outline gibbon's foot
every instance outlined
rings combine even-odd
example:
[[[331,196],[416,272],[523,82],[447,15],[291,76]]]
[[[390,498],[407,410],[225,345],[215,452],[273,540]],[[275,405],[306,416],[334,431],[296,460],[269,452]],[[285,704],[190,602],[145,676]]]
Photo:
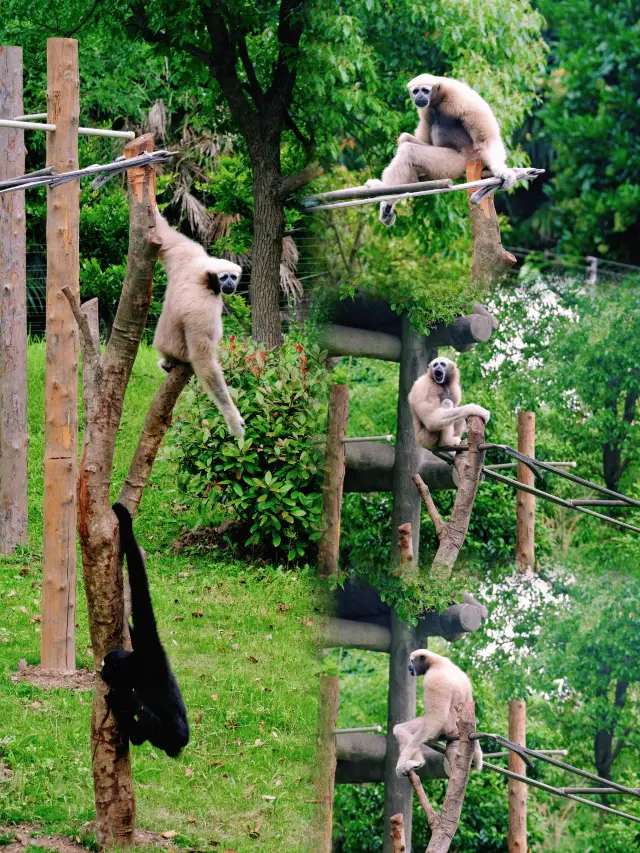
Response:
[[[370,178],[366,181],[364,186],[368,188],[376,188],[384,186],[383,182],[379,179]]]
[[[517,179],[515,171],[512,169],[506,169],[494,174],[494,177],[500,178],[502,181],[502,190],[508,190],[514,187],[516,183]]]
[[[379,216],[380,220],[385,226],[389,227],[393,226],[396,220],[396,216],[394,208],[392,204],[388,202],[381,202],[380,207],[380,212]]]
[[[232,436],[239,437],[244,436],[245,428],[245,422],[237,411],[233,416],[226,420],[227,425],[229,432]]]
[[[396,767],[396,775],[400,777],[408,775],[411,770],[416,770],[424,765],[424,760],[420,761],[414,759],[410,759],[402,762],[399,761]]]

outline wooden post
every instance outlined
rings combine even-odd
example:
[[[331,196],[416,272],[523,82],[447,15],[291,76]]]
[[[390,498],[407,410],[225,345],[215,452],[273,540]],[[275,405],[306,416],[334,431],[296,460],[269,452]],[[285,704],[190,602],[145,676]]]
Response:
[[[0,554],[11,554],[17,544],[27,544],[27,333],[26,310],[26,236],[24,191],[0,195]],[[21,47],[0,47],[0,118],[11,119],[23,113],[22,52]],[[0,181],[25,174],[24,130],[0,127]]]
[[[395,533],[401,525],[411,524],[414,566],[418,563],[421,506],[419,495],[410,478],[420,467],[420,449],[415,441],[412,420],[407,398],[414,381],[425,372],[433,352],[424,347],[424,338],[412,329],[407,316],[403,314],[395,456],[393,475],[393,490],[392,529]],[[416,714],[416,682],[408,671],[408,657],[415,648],[415,631],[399,619],[394,609],[391,615],[391,639],[389,653],[389,673],[387,739],[384,780],[385,790],[385,804],[384,853],[392,853],[391,818],[399,813],[403,815],[406,847],[411,850],[412,810],[412,788],[408,780],[397,776],[395,770],[399,752],[393,729],[396,724],[414,718]],[[394,534],[391,554],[392,570],[397,574],[401,573],[399,540]]]
[[[341,512],[345,471],[345,439],[347,427],[349,400],[349,389],[347,385],[333,384],[330,390],[323,489],[322,538],[319,545],[318,562],[319,577],[326,578],[338,571],[340,537]]]
[[[339,678],[335,676],[329,677],[325,676],[320,678],[318,739],[317,743],[316,800],[315,820],[316,834],[314,849],[318,853],[332,853],[332,828],[335,775],[337,758],[335,730],[337,723],[339,704]]]
[[[527,853],[527,784],[510,778],[508,782],[508,853]],[[514,700],[509,702],[509,739],[514,743],[526,746],[526,703],[522,700]],[[509,751],[508,766],[509,770],[521,775],[526,775],[526,766],[524,762],[516,753]]]
[[[498,218],[495,209],[493,195],[489,195],[478,205],[469,204],[473,246],[472,267],[472,277],[488,284],[505,276],[516,262],[516,258],[502,247]],[[466,178],[468,182],[481,179],[482,175],[483,165],[481,161],[467,161],[466,166]],[[469,197],[473,194],[473,190],[468,190]]]
[[[523,491],[518,491],[516,499],[516,569],[520,572],[534,571],[535,566],[535,514],[536,500],[535,496]],[[535,412],[520,412],[518,416],[518,450],[535,459]],[[535,480],[533,472],[524,463],[518,462],[518,481],[525,485],[534,486]]]
[[[79,302],[79,181],[72,181],[47,190],[47,284],[46,339],[43,569],[41,651],[41,666],[65,672],[75,669],[76,539],[76,492],[78,445],[78,334],[75,319],[61,288],[68,285]],[[47,106],[48,122],[56,125],[56,131],[47,135],[47,164],[61,173],[78,168],[79,83],[78,44],[75,39],[51,38],[47,40]]]

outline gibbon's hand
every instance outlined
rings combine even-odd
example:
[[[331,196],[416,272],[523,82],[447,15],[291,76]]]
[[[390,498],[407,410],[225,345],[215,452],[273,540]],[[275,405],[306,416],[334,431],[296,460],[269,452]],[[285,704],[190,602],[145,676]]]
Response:
[[[234,416],[230,417],[226,421],[229,432],[232,436],[239,437],[243,437],[245,432],[245,422],[237,411]]]
[[[498,172],[494,173],[494,177],[500,178],[503,181],[501,189],[504,190],[510,190],[515,186],[517,179],[515,171],[512,169],[507,168]]]
[[[393,226],[396,220],[396,216],[393,204],[386,202],[381,202],[380,207],[380,212],[379,216],[380,220],[385,226],[389,227]]]
[[[401,763],[399,761],[396,767],[396,775],[400,777],[408,775],[411,770],[416,770],[424,765],[424,760],[420,761],[414,759],[410,759],[406,761]]]
[[[476,415],[482,418],[485,424],[489,422],[490,418],[490,412],[481,406],[474,404],[467,404],[474,409],[468,414],[472,415]]]

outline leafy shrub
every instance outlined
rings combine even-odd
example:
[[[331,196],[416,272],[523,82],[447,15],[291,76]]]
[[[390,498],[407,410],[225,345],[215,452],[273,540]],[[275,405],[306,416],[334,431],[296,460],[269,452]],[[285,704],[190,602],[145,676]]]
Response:
[[[178,461],[178,486],[187,493],[205,502],[205,510],[239,520],[248,534],[244,544],[259,552],[293,561],[307,555],[311,545],[318,538],[321,506],[320,481],[322,447],[317,438],[324,430],[321,400],[326,380],[323,364],[324,356],[316,345],[306,349],[298,342],[287,340],[280,350],[264,351],[250,342],[232,335],[227,345],[220,348],[219,355],[233,397],[246,423],[245,437],[236,440],[229,437],[224,420],[211,400],[202,393],[196,382],[189,389],[179,419],[171,433],[169,454]]]

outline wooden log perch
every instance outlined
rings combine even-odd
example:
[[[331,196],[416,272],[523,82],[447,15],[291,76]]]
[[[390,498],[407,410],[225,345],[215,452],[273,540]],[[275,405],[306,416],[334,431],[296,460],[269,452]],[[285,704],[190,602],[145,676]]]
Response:
[[[502,247],[498,219],[492,195],[487,196],[477,205],[470,202],[473,191],[469,190],[469,208],[473,248],[472,263],[472,277],[486,284],[495,283],[508,274],[511,268],[516,262],[516,258]],[[466,165],[466,173],[467,181],[475,181],[481,179],[483,166],[480,161],[469,161]]]
[[[404,817],[402,813],[397,814],[392,816],[390,820],[391,828],[390,833],[392,845],[392,853],[405,853],[406,849],[404,830]]]
[[[315,844],[313,849],[319,853],[331,853],[332,843],[333,805],[336,767],[337,758],[335,729],[337,722],[339,707],[339,678],[335,676],[325,676],[320,679],[319,702],[318,706],[319,710],[315,788],[316,792],[316,806],[314,815]]]
[[[422,497],[428,513],[435,527],[439,545],[431,567],[431,576],[434,581],[444,582],[449,578],[465,539],[475,498],[482,473],[485,451],[478,448],[484,440],[484,422],[479,416],[471,416],[467,422],[467,440],[468,450],[456,454],[455,466],[459,483],[453,510],[448,523],[442,520],[432,499],[428,488],[419,475],[414,475],[413,480]]]
[[[457,706],[457,718],[459,741],[449,752],[451,764],[451,770],[444,802],[440,812],[436,813],[427,798],[418,775],[413,770],[409,774],[409,779],[416,793],[418,800],[426,815],[432,834],[426,853],[447,853],[458,826],[474,753],[474,743],[468,738],[475,729],[475,703],[469,702]]]

